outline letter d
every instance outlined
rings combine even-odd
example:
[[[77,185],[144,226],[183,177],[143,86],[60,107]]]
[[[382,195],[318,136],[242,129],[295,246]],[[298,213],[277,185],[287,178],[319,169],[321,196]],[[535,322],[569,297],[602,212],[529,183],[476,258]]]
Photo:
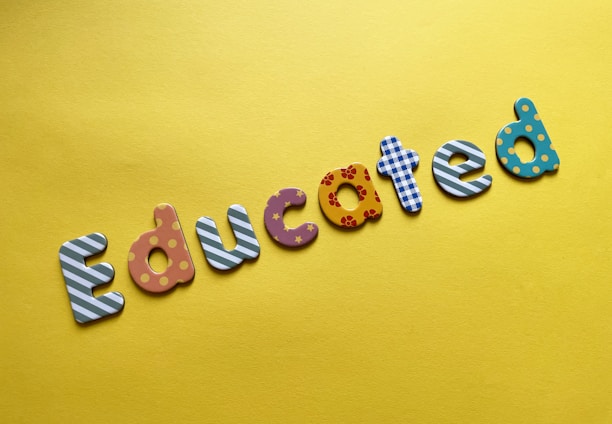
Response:
[[[158,293],[170,290],[177,284],[187,282],[193,279],[195,272],[194,267],[175,209],[169,204],[159,204],[154,210],[154,216],[157,227],[142,234],[131,246],[128,258],[128,266],[130,274],[135,283],[145,291]],[[154,249],[161,249],[166,254],[168,261],[166,270],[160,274],[156,272],[150,267],[149,256]]]
[[[559,158],[552,144],[533,102],[527,98],[519,98],[515,103],[514,108],[519,121],[510,123],[501,128],[496,139],[496,151],[498,159],[504,168],[515,176],[523,178],[535,178],[546,172],[551,172],[557,170],[560,163]],[[534,158],[528,162],[523,162],[515,152],[515,143],[520,138],[526,138],[532,145],[535,152]]]

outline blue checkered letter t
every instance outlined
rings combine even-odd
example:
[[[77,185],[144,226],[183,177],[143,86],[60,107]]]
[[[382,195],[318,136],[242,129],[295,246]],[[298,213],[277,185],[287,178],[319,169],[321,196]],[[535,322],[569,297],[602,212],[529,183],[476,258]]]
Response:
[[[412,171],[419,163],[419,155],[413,150],[403,148],[400,140],[393,136],[387,136],[381,141],[380,146],[383,155],[377,163],[377,170],[381,175],[390,177],[393,182],[395,190],[402,206],[407,212],[416,212],[420,210],[422,206],[423,200]]]

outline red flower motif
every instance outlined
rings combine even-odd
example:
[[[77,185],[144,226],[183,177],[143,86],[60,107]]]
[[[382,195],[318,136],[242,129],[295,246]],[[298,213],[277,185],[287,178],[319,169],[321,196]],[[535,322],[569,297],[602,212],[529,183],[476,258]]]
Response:
[[[357,222],[351,215],[347,215],[347,216],[341,218],[341,225],[344,227],[355,227],[357,226]]]
[[[364,216],[366,219],[371,218],[375,218],[379,217],[379,214],[373,209],[368,210],[370,211],[366,210],[364,213]]]
[[[327,185],[327,186],[331,185],[333,180],[334,180],[334,175],[331,173],[329,173],[325,175],[321,182],[322,185]]]
[[[370,178],[369,173],[367,169],[364,169],[364,173],[366,181],[370,181],[371,180],[371,176]]]
[[[357,170],[352,166],[354,165],[349,165],[349,167],[347,168],[342,168],[341,170],[341,174],[343,178],[354,179],[357,172]]]
[[[336,193],[329,193],[329,195],[328,196],[330,205],[338,207],[341,207],[341,205],[338,200],[337,197]]]
[[[373,193],[375,194],[375,198],[376,202],[380,203],[381,201],[376,191]]]
[[[367,191],[363,186],[359,185],[358,184],[355,188],[358,192],[359,199],[360,201],[364,200],[365,196],[366,194],[367,196]]]

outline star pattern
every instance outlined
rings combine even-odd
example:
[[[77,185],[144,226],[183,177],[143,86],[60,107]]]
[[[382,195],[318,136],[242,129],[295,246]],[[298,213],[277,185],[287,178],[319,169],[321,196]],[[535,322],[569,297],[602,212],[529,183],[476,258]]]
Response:
[[[284,188],[274,193],[268,200],[264,213],[264,221],[267,231],[274,240],[284,246],[293,247],[302,247],[307,245],[313,241],[317,236],[318,232],[318,226],[312,222],[306,222],[296,227],[290,227],[285,224],[283,216],[286,209],[292,206],[302,206],[306,201],[307,196],[304,191],[298,188]]]

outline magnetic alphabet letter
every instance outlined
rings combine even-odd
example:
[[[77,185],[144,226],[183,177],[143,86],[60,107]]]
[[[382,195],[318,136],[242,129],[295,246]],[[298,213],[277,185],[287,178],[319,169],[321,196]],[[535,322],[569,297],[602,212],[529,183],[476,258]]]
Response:
[[[318,231],[318,226],[312,222],[305,223],[295,228],[290,228],[285,225],[283,216],[286,209],[293,206],[300,206],[305,204],[307,196],[300,188],[285,188],[277,192],[269,198],[264,213],[264,223],[268,232],[273,239],[282,245],[292,247],[299,247],[304,246],[311,242],[317,237]]]
[[[59,253],[60,263],[75,320],[80,323],[86,323],[119,313],[124,308],[124,298],[120,292],[111,292],[97,297],[93,296],[93,288],[111,282],[114,276],[114,270],[111,264],[102,262],[89,267],[85,263],[85,258],[101,253],[107,248],[107,238],[102,233],[93,233],[65,242],[60,248]]]
[[[260,246],[249,219],[246,209],[240,205],[231,205],[228,210],[228,219],[237,242],[236,247],[232,250],[225,249],[222,242],[217,228],[213,219],[209,217],[203,217],[199,218],[196,224],[196,231],[207,260],[210,265],[215,268],[221,270],[228,270],[234,268],[242,263],[246,259],[254,259],[258,257],[260,252]]]
[[[192,280],[195,274],[195,270],[175,209],[169,204],[163,204],[157,205],[154,211],[154,216],[157,227],[142,234],[131,246],[128,258],[128,266],[130,274],[135,283],[145,291],[157,293],[168,291],[179,283],[184,283]],[[154,272],[149,263],[149,256],[154,249],[161,249],[166,254],[168,261],[166,270],[161,273]]]
[[[419,164],[419,156],[414,150],[408,149],[403,149],[401,141],[392,136],[387,136],[381,141],[380,146],[383,155],[377,163],[377,170],[381,175],[391,177],[402,207],[407,211],[412,212],[416,212],[421,209],[423,202],[421,194],[411,170]]]
[[[505,169],[517,177],[526,178],[532,178],[540,176],[545,172],[552,172],[559,168],[560,161],[537,111],[533,102],[527,98],[519,98],[515,103],[514,108],[519,121],[510,123],[501,128],[496,138],[496,152],[499,161]],[[515,143],[521,137],[527,139],[533,146],[535,152],[534,159],[524,164],[515,152]]]
[[[382,204],[369,175],[367,168],[363,165],[359,163],[354,163],[345,168],[337,169],[326,174],[320,184],[318,193],[320,206],[323,213],[330,221],[336,225],[347,228],[356,227],[362,225],[366,219],[377,219],[382,213]],[[339,187],[344,184],[349,184],[356,190],[359,197],[359,205],[353,210],[348,210],[344,208],[338,200],[337,195]]]
[[[439,186],[445,191],[450,194],[459,197],[472,197],[482,192],[490,187],[492,182],[492,177],[489,175],[484,175],[474,180],[468,181],[464,181],[460,179],[461,175],[480,169],[484,168],[485,162],[485,157],[483,152],[474,144],[466,141],[458,140],[453,140],[446,143],[439,148],[434,155],[432,166],[434,177]],[[461,154],[467,157],[467,161],[457,165],[451,165],[449,162],[451,157],[457,154]]]

